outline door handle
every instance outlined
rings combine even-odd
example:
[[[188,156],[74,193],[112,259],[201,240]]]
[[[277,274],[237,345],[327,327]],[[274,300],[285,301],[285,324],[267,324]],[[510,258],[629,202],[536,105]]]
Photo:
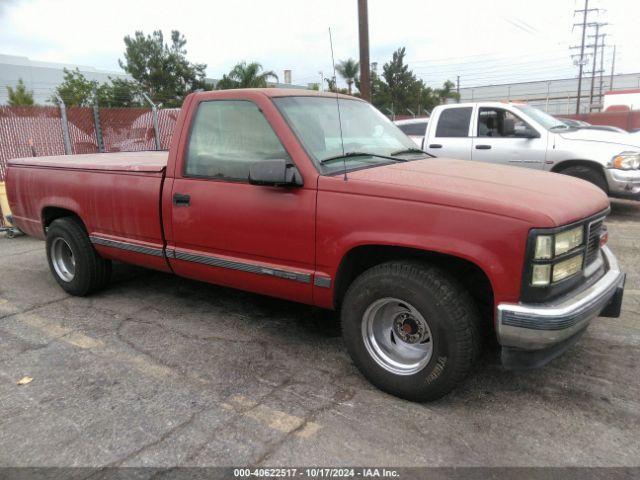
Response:
[[[488,150],[492,148],[491,145],[476,145],[475,148],[479,150]]]
[[[190,204],[190,195],[185,194],[175,193],[173,196],[173,204],[176,206],[189,206]]]
[[[437,149],[439,148],[442,148],[442,145],[440,144],[431,144],[427,147]]]

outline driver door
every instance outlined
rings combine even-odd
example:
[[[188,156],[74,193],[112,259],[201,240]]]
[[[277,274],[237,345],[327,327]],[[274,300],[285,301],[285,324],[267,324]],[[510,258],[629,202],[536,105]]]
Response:
[[[546,155],[547,131],[539,132],[525,122],[512,112],[503,108],[493,107],[480,107],[477,114],[477,130],[476,135],[473,139],[472,160],[509,165],[521,166],[530,168],[543,169]]]
[[[176,170],[172,190],[171,218],[172,240],[168,245],[169,262],[176,274],[213,283],[307,303],[311,303],[311,283],[314,265],[314,226],[316,191],[310,180],[302,187],[280,187],[251,185],[248,181],[249,165],[263,160],[282,159],[294,162],[257,104],[248,100],[225,99],[202,101],[197,105],[183,157]]]

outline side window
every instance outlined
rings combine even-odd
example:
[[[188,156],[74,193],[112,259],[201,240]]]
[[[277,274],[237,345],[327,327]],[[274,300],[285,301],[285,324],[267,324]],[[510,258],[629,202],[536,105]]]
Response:
[[[186,159],[185,175],[244,181],[248,179],[250,165],[262,160],[273,159],[290,159],[287,153],[262,113],[253,102],[240,100],[201,102],[198,108],[190,136]]]
[[[478,115],[478,137],[509,138],[517,137],[516,132],[530,129],[527,123],[509,111],[499,108],[480,108]]]
[[[402,124],[397,126],[407,135],[418,136],[424,136],[425,134],[427,123],[425,122],[417,122],[419,123]]]
[[[468,137],[469,128],[472,111],[472,107],[460,107],[458,108],[447,108],[440,114],[436,131],[436,137]]]

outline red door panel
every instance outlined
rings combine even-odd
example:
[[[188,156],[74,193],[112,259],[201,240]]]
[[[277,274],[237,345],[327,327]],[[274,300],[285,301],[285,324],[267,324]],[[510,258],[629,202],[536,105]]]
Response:
[[[288,188],[257,186],[244,183],[187,178],[174,180],[173,193],[189,196],[189,205],[173,205],[172,226],[174,255],[170,253],[172,267],[177,274],[218,284],[307,303],[311,303],[311,284],[314,261],[314,231],[316,190],[309,188]]]

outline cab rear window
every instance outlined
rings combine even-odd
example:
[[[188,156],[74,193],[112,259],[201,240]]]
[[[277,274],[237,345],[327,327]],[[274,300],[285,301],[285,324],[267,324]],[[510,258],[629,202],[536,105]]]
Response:
[[[448,108],[442,111],[438,120],[438,123],[436,131],[436,137],[468,137],[469,132],[469,128],[472,112],[472,107],[461,107],[457,108]]]
[[[419,136],[424,136],[426,130],[427,122],[420,122],[416,123],[404,124],[397,125],[406,135]]]

